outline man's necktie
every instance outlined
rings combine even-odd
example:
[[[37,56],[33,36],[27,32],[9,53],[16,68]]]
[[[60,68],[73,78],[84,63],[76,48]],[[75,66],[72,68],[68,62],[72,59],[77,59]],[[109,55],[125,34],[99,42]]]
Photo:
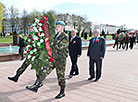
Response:
[[[94,44],[96,42],[96,38],[94,38],[93,41]]]

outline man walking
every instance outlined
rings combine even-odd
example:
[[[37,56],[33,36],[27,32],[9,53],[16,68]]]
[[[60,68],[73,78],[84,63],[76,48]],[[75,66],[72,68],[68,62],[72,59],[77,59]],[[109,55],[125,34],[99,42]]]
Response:
[[[24,52],[25,44],[24,40],[25,42],[24,37],[23,39],[21,35],[19,35],[19,42],[18,47],[19,45],[19,53],[21,57],[21,60],[25,59],[24,58]]]
[[[72,76],[77,75],[79,75],[79,72],[77,62],[79,56],[80,58],[81,54],[82,46],[81,42],[81,38],[76,35],[76,30],[72,30],[71,32],[71,36],[69,42],[70,40],[69,47],[69,54],[71,59],[72,65],[70,73],[69,78],[72,78]]]
[[[101,72],[102,68],[102,61],[104,58],[106,45],[105,47],[105,40],[103,38],[99,37],[100,31],[101,30],[97,29],[95,30],[94,31],[94,38],[91,39],[90,42],[88,50],[87,55],[90,59],[89,66],[89,70],[90,78],[87,79],[90,80],[91,80],[95,78],[94,82],[96,82],[100,79],[102,71]],[[94,65],[96,62],[96,72],[95,74]]]
[[[56,68],[57,75],[58,81],[58,83],[60,87],[60,93],[54,98],[58,99],[64,97],[65,95],[64,91],[65,87],[65,75],[66,59],[68,51],[68,47],[69,43],[67,34],[64,33],[64,31],[65,23],[62,21],[58,21],[56,24],[56,29],[57,33],[54,38],[54,40],[51,44],[51,46],[54,52],[53,53],[54,62],[48,61],[47,60],[46,64],[40,72],[40,73],[36,81],[32,86],[28,86],[26,87],[27,89],[32,91],[37,92],[38,88],[40,88],[40,84],[42,84],[42,82],[53,70],[54,69]]]

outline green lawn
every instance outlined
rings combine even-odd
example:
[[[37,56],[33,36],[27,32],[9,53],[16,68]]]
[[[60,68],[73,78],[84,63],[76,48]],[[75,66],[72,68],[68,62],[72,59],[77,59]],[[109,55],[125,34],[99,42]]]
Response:
[[[0,36],[0,43],[12,43],[13,41],[13,36],[11,35],[4,37],[1,38]],[[25,40],[27,38],[28,34],[25,36],[22,34],[22,36]],[[108,37],[107,35],[107,39],[112,39],[112,36],[110,34]],[[88,36],[87,38],[90,40],[92,38]],[[81,37],[82,40],[85,40],[83,39],[85,38]]]
[[[1,38],[0,36],[0,43],[12,43],[13,41],[13,36],[11,35],[7,35],[9,36],[3,37]],[[25,40],[27,38],[27,34],[26,36],[22,35],[22,36]]]
[[[7,37],[3,37],[1,38],[0,36],[0,43],[12,43],[13,41],[13,37],[11,36],[5,36]]]

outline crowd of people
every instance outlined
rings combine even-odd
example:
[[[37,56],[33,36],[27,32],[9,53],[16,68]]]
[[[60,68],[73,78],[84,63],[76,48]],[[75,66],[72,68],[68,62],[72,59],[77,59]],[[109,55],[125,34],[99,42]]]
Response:
[[[71,33],[69,37],[67,35],[64,31],[65,25],[66,24],[62,21],[58,21],[56,24],[56,29],[57,33],[53,39],[54,39],[52,43],[51,44],[52,49],[54,49],[53,56],[55,56],[54,61],[47,61],[43,67],[44,68],[39,68],[40,70],[38,74],[36,74],[36,80],[34,84],[30,86],[28,86],[25,88],[34,92],[37,92],[39,88],[43,86],[43,80],[51,73],[53,69],[56,69],[57,75],[58,83],[60,87],[60,91],[58,95],[54,98],[58,99],[61,98],[65,96],[65,89],[66,83],[65,79],[66,59],[68,55],[68,50],[69,52],[69,54],[72,65],[70,71],[69,76],[68,74],[67,79],[71,79],[73,77],[77,75],[79,75],[79,69],[77,63],[79,57],[80,59],[80,57],[82,53],[82,42],[80,37],[78,36],[77,35],[77,31],[74,29],[71,30]],[[104,58],[106,50],[106,46],[105,39],[101,37],[100,36],[100,31],[99,29],[95,29],[93,33],[94,37],[90,39],[87,54],[86,56],[89,58],[89,73],[90,77],[88,79],[89,81],[92,80],[92,82],[97,82],[101,78],[102,72],[102,62]],[[115,43],[113,47],[113,49],[116,45],[118,50],[118,45],[120,44],[119,48],[128,49],[128,45],[130,48],[131,49],[133,49],[133,47],[136,43],[136,39],[138,43],[138,37],[133,34],[129,35],[128,33],[120,32],[115,34]],[[8,77],[8,79],[12,81],[17,82],[20,76],[27,68],[30,64],[31,64],[27,58],[26,58],[22,65],[18,70],[17,68],[16,75],[13,77]],[[20,48],[19,49],[19,53],[21,56],[21,60],[25,59],[24,58],[24,49],[25,45],[24,44],[24,39],[21,37],[23,36],[17,36],[19,37],[19,41],[18,44]],[[33,31],[33,27],[31,25],[30,30],[31,33]],[[95,69],[95,65],[96,63],[96,67]]]
[[[121,48],[124,49],[128,50],[129,47],[131,50],[132,50],[134,46],[134,44],[135,46],[137,42],[138,44],[138,37],[137,33],[133,33],[123,32],[119,31],[121,32],[117,32],[115,35],[115,39],[114,37],[115,41],[115,44],[113,46],[114,49],[116,45],[116,50],[121,49]]]
[[[65,76],[66,60],[68,51],[69,51],[69,55],[72,63],[71,69],[68,77],[70,80],[73,76],[78,75],[79,75],[79,69],[77,63],[78,58],[81,56],[82,50],[82,42],[80,37],[76,35],[76,33],[77,31],[73,29],[71,32],[71,36],[68,38],[67,34],[64,32],[65,24],[63,21],[58,21],[56,24],[56,29],[57,33],[53,39],[54,39],[52,43],[51,44],[51,48],[54,49],[53,56],[55,56],[54,61],[50,61],[50,60],[46,62],[45,66],[42,67],[44,68],[40,68],[40,70],[39,74],[36,74],[36,78],[37,78],[34,84],[30,86],[28,86],[25,88],[34,92],[37,92],[39,88],[43,86],[42,81],[53,71],[51,70],[56,69],[58,82],[60,87],[60,91],[58,95],[54,98],[58,99],[61,98],[65,96],[65,87],[66,85],[65,80]],[[89,72],[90,78],[89,76],[88,80],[92,80],[93,82],[97,82],[101,78],[102,70],[102,61],[104,58],[106,48],[105,41],[104,39],[100,37],[100,31],[101,30],[97,29],[95,30],[94,31],[94,36],[90,41],[90,43],[88,49],[87,55],[89,59]],[[8,77],[8,79],[12,81],[17,82],[20,76],[27,68],[30,64],[27,58],[26,58],[21,67],[16,71],[16,75],[12,77]],[[24,50],[21,48],[20,48],[20,52],[23,60],[22,52]],[[96,71],[94,67],[94,66],[96,63]],[[23,40],[20,36],[20,40],[22,41]],[[22,47],[22,43],[20,46],[19,46]]]

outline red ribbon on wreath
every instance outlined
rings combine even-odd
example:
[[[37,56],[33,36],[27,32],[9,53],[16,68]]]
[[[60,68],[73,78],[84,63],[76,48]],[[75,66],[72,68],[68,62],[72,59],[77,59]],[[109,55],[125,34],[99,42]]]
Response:
[[[49,37],[48,24],[47,22],[48,20],[47,16],[42,17],[44,18],[44,25],[45,39],[45,44],[47,52],[50,58],[49,60],[50,62],[54,62],[54,60],[52,54],[51,48],[49,42]]]

